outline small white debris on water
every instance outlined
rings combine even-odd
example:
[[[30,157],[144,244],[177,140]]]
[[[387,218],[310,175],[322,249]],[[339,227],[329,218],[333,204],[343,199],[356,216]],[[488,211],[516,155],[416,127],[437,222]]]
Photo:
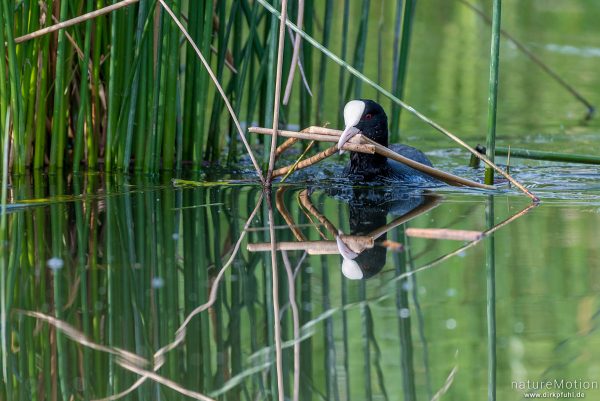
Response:
[[[64,265],[64,263],[63,259],[57,257],[53,257],[47,261],[47,267],[54,271],[61,269]]]
[[[451,319],[446,320],[446,328],[450,330],[454,330],[457,326],[457,324],[456,320],[451,318]]]
[[[152,280],[152,288],[157,288],[155,289],[162,288],[164,285],[164,279],[160,277],[154,277]]]
[[[403,308],[399,310],[399,316],[402,318],[408,318],[410,315],[410,310],[407,308]]]

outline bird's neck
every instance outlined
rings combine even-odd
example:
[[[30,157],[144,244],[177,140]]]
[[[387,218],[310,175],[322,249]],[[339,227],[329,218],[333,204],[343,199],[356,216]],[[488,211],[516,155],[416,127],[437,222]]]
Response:
[[[353,174],[361,175],[367,178],[374,176],[381,175],[387,167],[387,157],[377,154],[371,154],[352,152],[350,159],[350,172]],[[387,120],[382,125],[369,132],[369,138],[386,147],[388,146],[388,139]]]

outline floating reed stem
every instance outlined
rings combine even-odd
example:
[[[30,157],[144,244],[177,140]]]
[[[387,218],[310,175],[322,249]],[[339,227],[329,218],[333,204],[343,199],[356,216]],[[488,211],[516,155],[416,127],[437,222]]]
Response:
[[[600,164],[600,156],[576,154],[570,154],[557,152],[541,151],[509,147],[497,147],[495,151],[496,155],[506,156],[510,154],[511,157],[540,160],[587,164],[592,164],[596,165]]]
[[[493,0],[493,10],[492,33],[491,43],[490,68],[488,106],[488,128],[486,144],[487,152],[487,156],[493,163],[495,154],[495,144],[496,124],[497,106],[498,84],[499,56],[500,29],[501,19],[501,0]],[[493,184],[494,178],[494,171],[490,167],[486,166],[485,171],[485,184]]]
[[[291,21],[287,20],[286,24],[297,33],[303,36],[306,41],[319,50],[324,53],[333,61],[353,75],[357,77],[387,97],[395,103],[399,105],[421,120],[425,122],[457,143],[483,161],[497,172],[507,179],[523,192],[535,202],[539,202],[539,199],[521,184],[504,171],[497,166],[484,155],[479,154],[476,150],[454,134],[401,100],[350,65],[342,59],[323,46],[311,36],[294,25]],[[256,0],[266,9],[273,14],[279,17],[279,12],[264,0]]]

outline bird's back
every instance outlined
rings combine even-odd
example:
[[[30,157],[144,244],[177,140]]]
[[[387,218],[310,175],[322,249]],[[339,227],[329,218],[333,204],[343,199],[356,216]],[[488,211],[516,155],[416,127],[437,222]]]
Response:
[[[399,179],[405,181],[431,181],[435,179],[402,163],[391,160],[388,159],[388,164],[392,177],[389,178]],[[402,144],[391,144],[389,148],[400,155],[425,165],[433,167],[432,163],[422,151],[410,146]]]

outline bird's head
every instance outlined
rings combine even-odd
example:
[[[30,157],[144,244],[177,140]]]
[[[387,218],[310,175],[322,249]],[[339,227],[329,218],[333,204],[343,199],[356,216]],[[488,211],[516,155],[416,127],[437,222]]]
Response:
[[[341,149],[343,145],[355,135],[360,133],[384,146],[388,146],[388,135],[387,116],[381,105],[372,100],[366,99],[348,101],[344,108],[344,116],[345,128],[338,142],[338,146],[340,153],[344,153]]]

